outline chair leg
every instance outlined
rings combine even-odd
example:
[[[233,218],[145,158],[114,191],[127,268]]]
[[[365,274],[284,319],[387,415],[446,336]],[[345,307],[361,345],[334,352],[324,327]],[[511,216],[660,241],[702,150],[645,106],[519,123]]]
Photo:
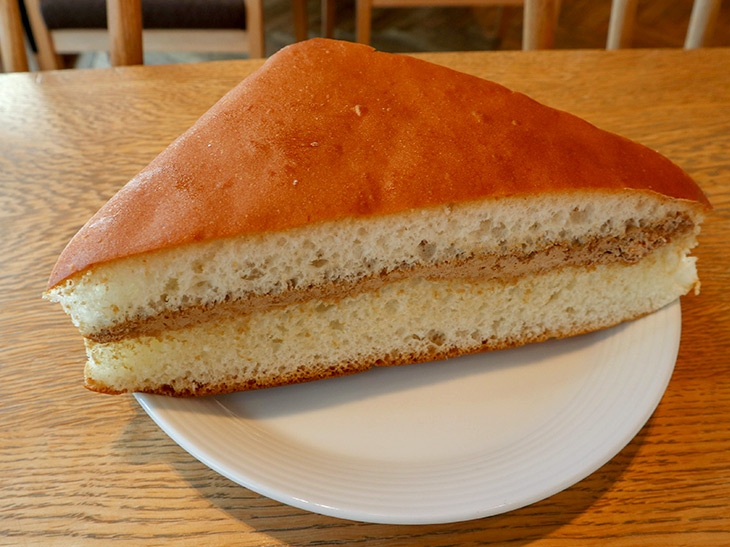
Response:
[[[335,0],[322,0],[322,11],[321,15],[322,21],[322,35],[326,38],[332,38],[334,33],[335,17]]]
[[[38,65],[41,70],[56,70],[64,68],[61,58],[56,51],[52,36],[46,25],[40,10],[39,0],[24,0],[31,28],[36,44]]]
[[[292,0],[292,10],[294,25],[295,39],[297,42],[306,40],[308,37],[308,23],[307,0]]]
[[[611,6],[611,10],[607,42],[606,49],[611,50],[630,47],[632,38],[636,12],[637,8],[637,0],[613,0]]]
[[[0,52],[4,70],[8,72],[14,72],[27,71],[29,70],[25,46],[24,33],[21,21],[18,0],[0,0]]]
[[[106,0],[107,12],[107,19],[110,41],[110,57],[112,66],[118,66],[139,65],[143,64],[142,23],[141,0]]]
[[[357,0],[356,5],[356,23],[357,27],[356,32],[356,41],[363,44],[370,44],[371,35],[372,0]]]
[[[695,0],[694,2],[684,46],[685,49],[692,49],[706,46],[710,41],[714,27],[720,8],[721,0]]]
[[[249,58],[265,58],[265,42],[263,18],[263,4],[262,0],[245,0],[246,17],[249,46]]]
[[[525,0],[523,31],[523,50],[548,49],[553,48],[554,36],[554,31],[557,21],[559,10],[559,0]]]

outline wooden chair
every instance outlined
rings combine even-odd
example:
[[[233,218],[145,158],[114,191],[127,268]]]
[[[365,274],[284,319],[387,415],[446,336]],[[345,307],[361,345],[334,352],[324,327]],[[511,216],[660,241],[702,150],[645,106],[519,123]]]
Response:
[[[109,50],[112,66],[142,64],[143,40],[145,51],[247,52],[250,58],[262,58],[265,54],[262,0],[241,0],[241,7],[245,10],[246,28],[217,28],[205,29],[183,28],[142,28],[142,13],[141,0],[106,0],[107,28],[69,28],[49,29],[44,18],[41,8],[41,0],[25,0],[31,26],[38,48],[38,64],[42,70],[63,68],[59,54]],[[210,2],[206,0],[200,0],[203,5]]]
[[[709,43],[720,8],[721,0],[695,0],[693,6],[684,45],[684,49],[692,49],[706,46]],[[611,10],[607,43],[607,49],[630,48],[637,7],[637,0],[613,0]]]
[[[28,71],[28,61],[25,48],[24,33],[20,15],[18,0],[0,0],[0,57],[2,61],[3,70],[7,72]]]
[[[356,0],[357,41],[366,44],[370,43],[372,12],[373,7],[457,6],[524,6],[523,25],[523,39],[522,50],[546,49],[553,47],[554,32],[560,7],[560,0]],[[323,0],[323,32],[326,36],[331,35],[334,10],[334,0]]]

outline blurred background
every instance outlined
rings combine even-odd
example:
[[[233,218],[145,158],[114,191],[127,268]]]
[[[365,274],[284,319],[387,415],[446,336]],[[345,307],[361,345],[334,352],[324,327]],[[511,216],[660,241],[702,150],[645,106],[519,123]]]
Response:
[[[521,49],[522,40],[523,6],[506,5],[467,7],[454,5],[442,7],[372,7],[370,44],[378,49],[391,52],[417,52]],[[213,41],[223,45],[226,39],[232,44],[239,39],[231,33],[234,29],[247,26],[242,0],[143,0],[144,28],[161,26],[184,27],[215,26],[227,28],[228,36],[221,29],[214,38],[201,33],[160,38],[168,41],[166,51],[156,51],[145,36],[144,64],[161,64],[243,58],[250,55],[233,47],[210,47]],[[34,54],[44,40],[54,42],[59,50],[59,64],[50,68],[90,68],[110,66],[107,37],[94,36],[91,28],[105,25],[105,0],[18,0],[25,30],[31,70],[38,70],[38,60]],[[264,55],[268,56],[301,37],[304,27],[308,37],[322,36],[322,0],[257,0],[262,16]],[[645,48],[683,47],[694,0],[636,0],[636,12],[630,47]],[[612,0],[562,0],[554,31],[554,48],[590,49],[606,47]],[[356,42],[356,0],[331,0],[332,37]],[[709,46],[730,46],[730,1],[720,2]],[[84,27],[73,36],[67,28]],[[300,22],[299,32],[295,32],[295,18]],[[55,37],[49,40],[43,36],[44,32]],[[39,31],[39,24],[51,30]],[[74,49],[91,49],[77,53]],[[76,47],[80,40],[84,47]],[[515,5],[516,0],[506,0]]]
[[[507,7],[449,7],[373,8],[371,44],[378,49],[393,52],[487,50],[500,49],[516,50],[521,48],[523,8],[519,6]],[[632,47],[682,47],[693,4],[693,0],[638,0]],[[555,48],[605,48],[612,0],[562,0],[555,32]],[[274,50],[292,39],[287,0],[265,0],[268,47]],[[334,38],[355,41],[355,5],[353,0],[338,0]],[[711,44],[715,46],[730,46],[730,1],[725,0],[721,5]],[[310,16],[310,34],[320,34],[319,2],[310,1],[308,5]],[[500,38],[500,25],[504,25],[504,30]]]

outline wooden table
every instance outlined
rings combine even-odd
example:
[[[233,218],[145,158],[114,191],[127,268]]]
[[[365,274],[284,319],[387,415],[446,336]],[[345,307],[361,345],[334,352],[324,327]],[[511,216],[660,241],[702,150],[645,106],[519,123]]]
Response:
[[[593,475],[553,497],[509,514],[456,524],[413,526],[363,524],[316,515],[266,499],[217,475],[177,446],[148,418],[131,396],[103,396],[82,388],[83,348],[81,338],[61,310],[39,298],[58,253],[83,222],[111,195],[231,87],[261,64],[257,61],[9,75],[0,77],[0,228],[0,544],[82,544],[115,539],[133,544],[220,545],[542,545],[730,545],[730,103],[730,49],[705,50],[561,51],[422,55],[427,59],[500,82],[660,150],[690,172],[707,192],[716,209],[704,226],[698,250],[702,295],[683,298],[683,334],[676,372],[653,418],[623,451]]]

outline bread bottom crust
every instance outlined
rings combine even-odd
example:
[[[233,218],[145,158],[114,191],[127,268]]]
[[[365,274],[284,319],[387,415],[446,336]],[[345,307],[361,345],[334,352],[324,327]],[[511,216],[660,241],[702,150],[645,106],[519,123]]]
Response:
[[[487,279],[474,281],[409,278],[337,300],[312,300],[242,315],[217,317],[209,322],[152,336],[142,336],[104,343],[87,340],[86,386],[93,390],[108,393],[138,391],[179,396],[200,396],[268,387],[321,379],[364,371],[372,367],[430,361],[483,351],[496,350],[593,331],[651,313],[691,290],[697,282],[694,260],[680,247],[667,244],[634,264],[615,263],[565,267],[511,280]]]

